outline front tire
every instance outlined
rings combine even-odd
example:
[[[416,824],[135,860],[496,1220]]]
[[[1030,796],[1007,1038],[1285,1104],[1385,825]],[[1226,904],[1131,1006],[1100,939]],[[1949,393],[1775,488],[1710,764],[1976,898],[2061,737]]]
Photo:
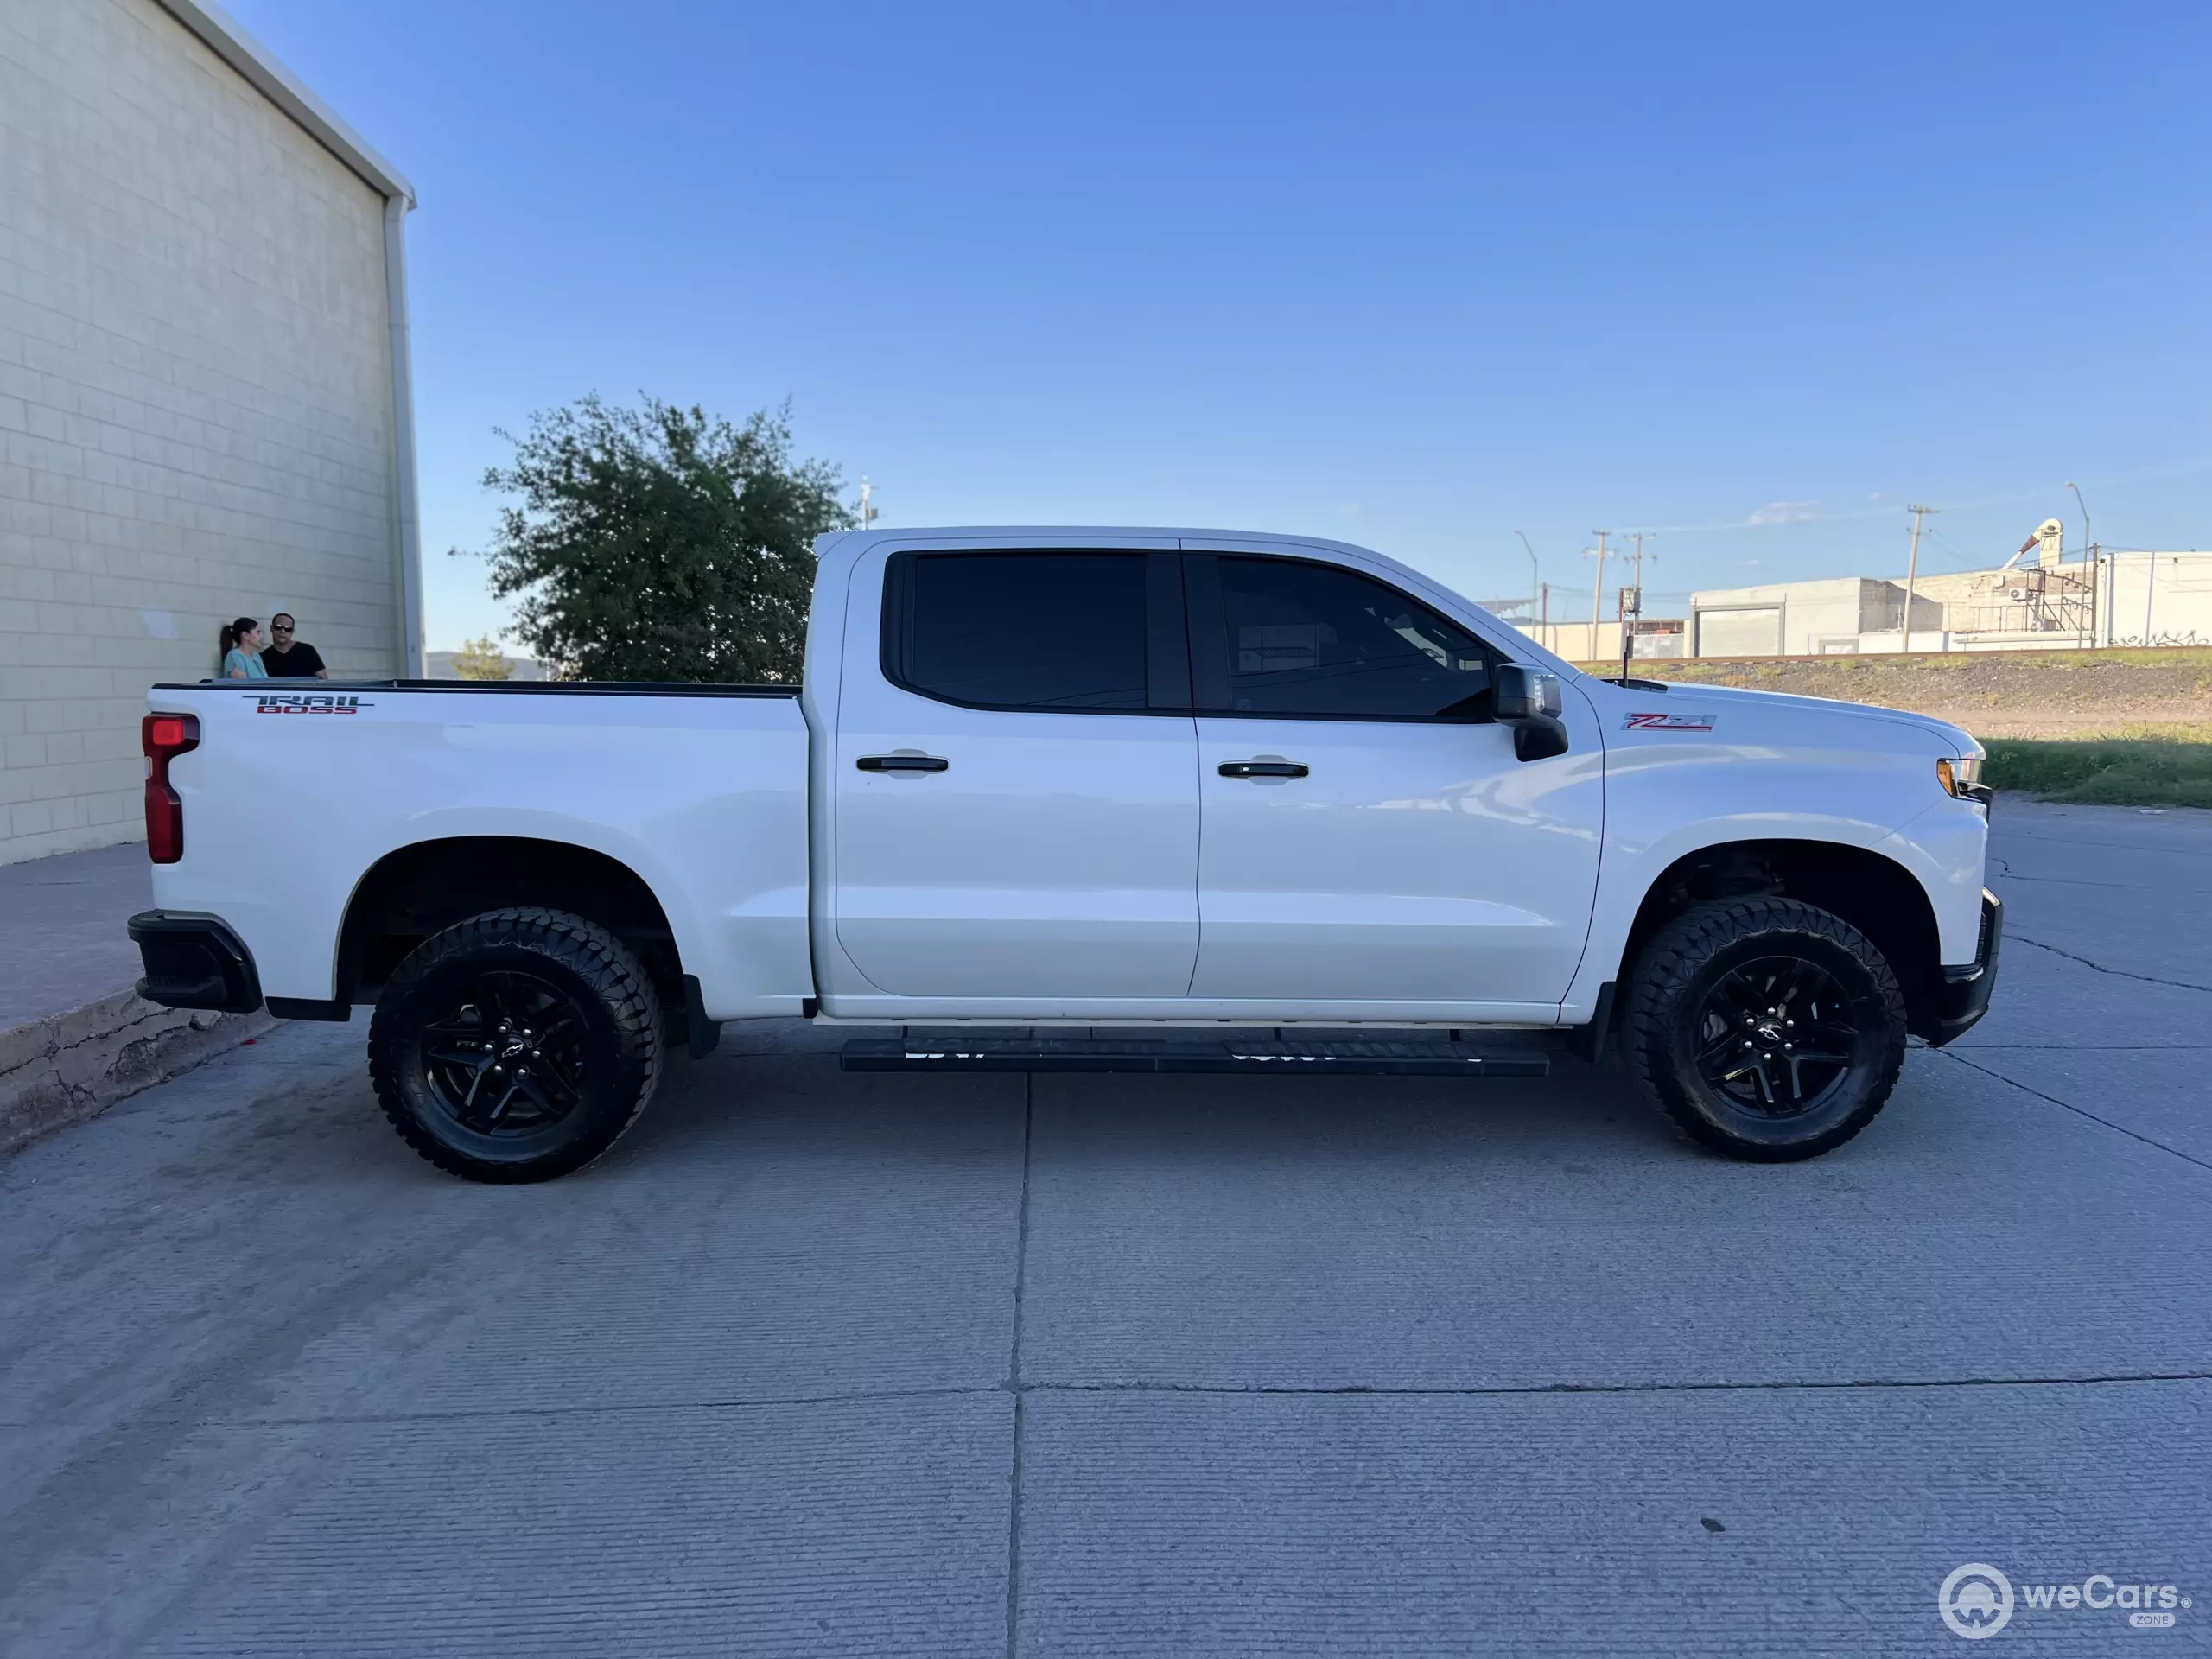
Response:
[[[533,908],[496,911],[471,918],[429,938],[400,963],[378,1000],[370,1028],[370,1074],[382,1109],[398,1133],[423,1158],[448,1173],[480,1182],[510,1184],[549,1180],[580,1169],[610,1149],[636,1119],[656,1087],[662,1065],[662,1012],[655,988],[635,954],[609,931],[574,914]]]
[[[1753,898],[1706,905],[1674,919],[1656,933],[1636,963],[1623,1016],[1623,1057],[1646,1096],[1691,1137],[1714,1151],[1751,1161],[1786,1161],[1819,1156],[1857,1135],[1880,1110],[1895,1086],[1904,1057],[1906,1012],[1896,976],[1886,959],[1860,931],[1827,911],[1784,898]]]

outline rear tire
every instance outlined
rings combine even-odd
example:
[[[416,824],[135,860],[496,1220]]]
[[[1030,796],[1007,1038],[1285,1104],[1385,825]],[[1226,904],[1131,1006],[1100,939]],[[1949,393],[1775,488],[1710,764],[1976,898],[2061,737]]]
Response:
[[[1787,1161],[1818,1156],[1853,1138],[1881,1110],[1900,1075],[1907,1015],[1896,977],[1885,957],[1855,927],[1818,907],[1783,898],[1751,898],[1702,906],[1668,923],[1649,941],[1635,966],[1623,1015],[1622,1052],[1626,1066],[1650,1101],[1701,1145],[1730,1156],[1753,1161]]]
[[[612,1147],[635,1120],[654,1091],[663,1064],[662,1011],[655,988],[636,955],[608,930],[573,914],[531,907],[496,911],[472,918],[428,938],[399,965],[378,1000],[370,1028],[370,1075],[383,1110],[402,1137],[424,1159],[451,1173],[480,1182],[510,1184],[550,1180],[583,1167]]]

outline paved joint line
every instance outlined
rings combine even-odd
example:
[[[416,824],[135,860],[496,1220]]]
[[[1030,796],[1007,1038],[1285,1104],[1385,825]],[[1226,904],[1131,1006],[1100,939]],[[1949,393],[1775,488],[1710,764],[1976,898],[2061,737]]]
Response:
[[[1666,1395],[1712,1393],[1753,1393],[2073,1386],[2155,1382],[2212,1382],[2212,1370],[2166,1373],[2123,1373],[2018,1377],[1993,1376],[1637,1383],[1562,1382],[1440,1387],[1344,1385],[1222,1385],[1150,1382],[1085,1383],[1039,1382],[1025,1385],[1024,1392],[1075,1394],[1167,1394],[1217,1395],[1349,1396],[1438,1398],[1567,1395]]]
[[[1934,1389],[2212,1382],[2211,1371],[2100,1373],[2055,1376],[1632,1382],[1531,1382],[1462,1386],[1212,1384],[1156,1382],[1027,1382],[1014,1390],[1018,1414],[1026,1395],[1093,1394],[1419,1398],[1491,1397],[1557,1395],[1646,1395]],[[222,1428],[365,1427],[433,1421],[552,1418],[575,1415],[733,1410],[791,1406],[887,1403],[913,1400],[1004,1396],[1009,1390],[1003,1382],[930,1389],[867,1390],[796,1396],[620,1403],[590,1406],[492,1408],[436,1412],[344,1414],[303,1416],[131,1420],[137,1424]],[[6,1420],[0,1428],[34,1430],[52,1426],[38,1420]]]
[[[1990,1069],[1946,1050],[1940,1052],[1956,1063],[2028,1093],[2037,1098],[2077,1115],[2205,1170],[2212,1170],[2212,1164],[2190,1154]]]
[[[132,1421],[182,1422],[215,1427],[356,1426],[481,1421],[493,1419],[549,1419],[577,1416],[871,1403],[974,1396],[1005,1393],[1004,1384],[947,1386],[842,1390],[791,1395],[620,1402],[520,1407],[463,1408],[386,1412],[369,1411],[301,1415],[212,1416],[185,1419],[144,1418]],[[0,1421],[0,1427],[33,1427],[40,1425]]]
[[[2004,1040],[1986,1042],[1961,1039],[1944,1046],[1947,1052],[2085,1052],[2134,1053],[2147,1052],[2197,1052],[2212,1047],[2212,1044],[2177,1042],[2158,1043],[2140,1042],[2096,1044],[2075,1042],[2033,1044]]]
[[[2016,822],[1998,832],[2010,838],[2035,842],[2094,848],[2139,854],[2145,852],[2187,856],[2199,849],[2193,847],[2177,846],[2147,847],[2139,842],[2113,842],[2091,838],[2035,834],[2018,828]]]
[[[2104,974],[2176,988],[2212,992],[2212,986],[2135,973],[2110,967],[2070,951],[2016,934],[2008,934],[2006,942],[2022,944],[2057,955]]]
[[[1014,1398],[1007,1555],[1006,1648],[1007,1659],[1016,1659],[1020,1567],[1020,1535],[1026,1389],[1021,1373],[1021,1345],[1030,1214],[1030,1198],[1033,1128],[1033,1073],[1025,1072],[1022,1132],[1022,1166],[1017,1230],[1017,1257],[1007,1387]]]
[[[2086,878],[2069,878],[2022,874],[2005,868],[1999,873],[2006,880],[2044,884],[2083,886],[2099,889],[2146,893],[2158,892],[2202,896],[2210,889],[2177,887],[2166,883],[2152,885],[2141,883],[2100,881]]]

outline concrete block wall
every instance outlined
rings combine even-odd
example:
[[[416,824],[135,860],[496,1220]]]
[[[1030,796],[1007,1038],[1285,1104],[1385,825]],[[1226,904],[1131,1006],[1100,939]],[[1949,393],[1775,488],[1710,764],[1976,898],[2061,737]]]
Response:
[[[137,727],[148,684],[214,672],[219,626],[232,616],[290,609],[337,674],[393,675],[401,662],[395,467],[380,195],[150,0],[0,0],[0,863],[141,836]]]

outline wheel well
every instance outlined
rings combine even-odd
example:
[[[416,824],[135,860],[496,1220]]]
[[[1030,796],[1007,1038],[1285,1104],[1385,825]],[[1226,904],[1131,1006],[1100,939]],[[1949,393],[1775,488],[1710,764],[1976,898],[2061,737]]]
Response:
[[[1817,841],[1776,840],[1731,842],[1701,849],[1674,862],[1649,887],[1634,920],[1622,959],[1624,972],[1631,969],[1648,939],[1670,919],[1699,905],[1732,897],[1777,895],[1790,897],[1827,910],[1858,928],[1890,962],[1905,1000],[1909,1028],[1917,1033],[1936,1016],[1940,979],[1940,940],[1933,907],[1916,878],[1896,861],[1863,849]]]
[[[340,932],[336,992],[340,1002],[371,1001],[399,963],[425,938],[473,915],[515,906],[542,906],[580,915],[608,929],[638,953],[669,1009],[683,1009],[683,966],[664,912],[650,887],[629,868],[607,855],[563,842],[522,837],[481,836],[434,840],[397,849],[372,868],[353,894]]]

